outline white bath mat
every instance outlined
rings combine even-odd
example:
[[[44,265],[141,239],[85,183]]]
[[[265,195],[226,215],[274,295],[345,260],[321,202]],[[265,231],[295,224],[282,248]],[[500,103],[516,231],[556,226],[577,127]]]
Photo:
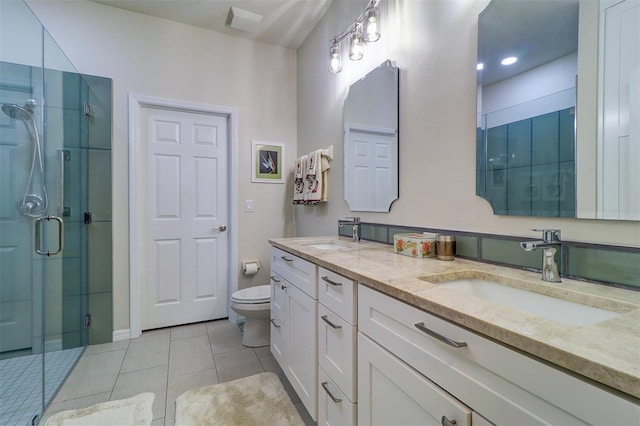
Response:
[[[186,392],[176,399],[176,405],[175,426],[189,426],[196,425],[201,426],[212,425],[237,426],[264,425],[276,426],[305,425],[283,387],[278,377],[272,373],[262,373],[255,375],[216,385],[191,390]]]
[[[152,406],[155,397],[154,393],[147,392],[127,399],[117,400],[100,403],[86,408],[64,411],[53,415],[46,421],[46,426],[146,426],[150,425],[153,419]]]

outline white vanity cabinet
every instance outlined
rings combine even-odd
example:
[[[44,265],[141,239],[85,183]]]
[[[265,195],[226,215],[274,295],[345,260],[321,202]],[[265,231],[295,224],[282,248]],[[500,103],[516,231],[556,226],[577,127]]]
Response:
[[[357,286],[356,282],[319,266],[318,281],[319,304],[318,309],[318,361],[319,365],[318,396],[318,425],[352,425],[356,424],[357,408],[357,374],[356,361],[357,329],[356,298]]]
[[[410,420],[424,412],[429,412],[436,421],[455,420],[457,425],[486,423],[485,418],[495,424],[516,425],[547,424],[580,424],[623,425],[640,424],[640,407],[634,402],[543,363],[363,285],[358,286],[358,424],[380,424],[391,419],[404,419],[393,423],[417,423]],[[425,400],[424,394],[432,395]]]
[[[361,333],[358,338],[359,395],[361,399],[358,416],[360,425],[445,425],[468,426],[472,425],[472,410],[452,397],[407,364]]]
[[[317,421],[317,311],[317,266],[310,262],[276,248],[272,248],[271,263],[271,351],[312,418]]]
[[[272,272],[270,284],[271,288],[270,319],[271,324],[270,329],[270,346],[271,352],[275,359],[282,368],[286,365],[286,356],[288,348],[288,342],[286,334],[286,329],[284,320],[286,313],[284,309],[284,305],[286,301],[286,295],[285,290],[287,285],[284,279],[276,273]]]

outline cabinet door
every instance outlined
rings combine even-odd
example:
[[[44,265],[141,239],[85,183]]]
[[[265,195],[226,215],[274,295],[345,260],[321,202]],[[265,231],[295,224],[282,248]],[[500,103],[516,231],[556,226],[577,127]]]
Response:
[[[356,382],[355,377],[356,373],[355,362],[357,328],[353,326],[320,303],[318,309],[318,355],[319,365],[334,381],[342,390],[350,401],[356,402]]]
[[[330,426],[342,425],[349,426],[356,425],[357,405],[349,401],[347,397],[343,394],[341,390],[321,368],[318,369],[318,380],[319,384],[318,391],[318,426]]]
[[[316,325],[317,309],[317,301],[313,299],[293,285],[288,285],[285,290],[286,294],[285,315],[284,325],[288,343],[287,347],[286,364],[282,367],[288,379],[313,419],[317,421],[317,329]]]
[[[272,316],[274,315],[280,319],[283,319],[285,316],[284,312],[285,294],[285,289],[288,284],[286,282],[281,276],[276,273],[272,272],[271,279],[271,295],[270,307]]]
[[[286,365],[287,343],[284,322],[279,318],[273,315],[271,316],[270,337],[270,346],[271,352],[275,359],[281,366]]]
[[[471,425],[472,414],[471,410],[412,368],[365,336],[359,333],[358,338],[358,425],[438,425],[445,424],[445,418],[458,426]]]

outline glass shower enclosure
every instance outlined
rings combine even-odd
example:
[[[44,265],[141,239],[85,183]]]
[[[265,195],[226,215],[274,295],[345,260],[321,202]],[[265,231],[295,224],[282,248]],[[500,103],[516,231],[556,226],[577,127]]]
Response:
[[[90,164],[103,162],[98,168],[109,169],[108,176],[98,178],[110,180],[110,122],[111,106],[110,79],[103,103],[97,102],[96,91],[104,90],[103,79],[80,75],[25,3],[20,0],[1,0],[0,5],[0,192],[0,384],[0,424],[37,424],[47,406],[91,339],[89,332],[88,247],[89,226],[95,218],[89,208]],[[86,137],[95,127],[96,117],[106,110],[109,120],[105,127],[104,156],[86,149]],[[110,217],[110,186],[109,193],[96,198],[104,213]]]

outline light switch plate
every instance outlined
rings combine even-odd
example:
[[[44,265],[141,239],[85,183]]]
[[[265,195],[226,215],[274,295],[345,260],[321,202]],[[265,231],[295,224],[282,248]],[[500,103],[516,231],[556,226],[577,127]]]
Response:
[[[253,208],[254,208],[253,204],[253,200],[245,200],[245,212],[253,212]]]

